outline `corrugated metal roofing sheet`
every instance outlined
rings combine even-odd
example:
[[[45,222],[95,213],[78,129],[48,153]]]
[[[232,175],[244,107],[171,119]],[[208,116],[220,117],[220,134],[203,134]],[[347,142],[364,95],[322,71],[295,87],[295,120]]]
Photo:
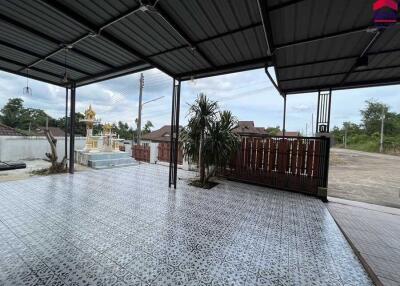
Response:
[[[398,71],[400,47],[400,33],[397,25],[384,32],[368,51],[369,65],[362,70],[354,68],[354,63],[376,35],[366,30],[371,26],[373,13],[372,8],[373,0],[268,0],[160,0],[141,0],[145,4],[156,4],[155,11],[139,12],[140,1],[136,0],[12,0],[0,0],[0,69],[25,76],[27,66],[31,68],[30,74],[34,78],[60,85],[64,74],[64,45],[73,43],[73,49],[67,53],[68,75],[78,86],[121,75],[156,67],[174,77],[184,80],[194,77],[202,77],[275,65],[279,87],[286,94],[320,89],[400,82]],[[274,53],[272,58],[268,51],[266,35]]]
[[[117,75],[147,69],[155,66],[175,77],[212,74],[265,66],[267,58],[267,50],[257,0],[232,0],[228,1],[196,0],[185,1],[171,0],[159,0],[156,7],[161,14],[154,12],[133,11],[139,7],[140,1],[124,0],[73,0],[69,1],[55,0],[16,0],[12,1],[0,0],[0,50],[2,59],[0,68],[22,75],[26,74],[26,68],[30,67],[32,77],[63,86],[64,64],[65,56],[63,48],[66,44],[74,43],[72,50],[67,53],[68,74],[71,80],[76,81],[78,86]],[[150,0],[142,2],[152,5],[154,1]]]

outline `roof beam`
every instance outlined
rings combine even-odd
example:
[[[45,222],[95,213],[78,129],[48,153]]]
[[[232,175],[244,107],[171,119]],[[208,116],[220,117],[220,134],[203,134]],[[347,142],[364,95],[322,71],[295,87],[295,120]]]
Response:
[[[338,90],[347,89],[351,89],[371,87],[378,86],[385,86],[389,85],[400,84],[400,77],[392,77],[390,78],[381,79],[375,80],[362,81],[352,82],[348,82],[341,85],[337,84],[327,85],[320,85],[301,88],[287,89],[283,91],[287,94],[295,94],[315,92],[319,90],[326,89]]]
[[[238,72],[248,70],[255,69],[271,65],[272,59],[271,57],[264,57],[256,59],[253,60],[240,62],[238,63],[221,66],[217,68],[210,68],[179,74],[176,78],[182,81],[190,80],[193,76],[197,79],[215,75],[220,75],[234,72]]]
[[[42,56],[41,55],[28,50],[24,49],[12,44],[4,42],[5,41],[0,40],[0,45],[7,47],[14,50],[25,54],[30,56],[38,58],[42,58]],[[48,58],[46,61],[47,61],[50,63],[64,67],[66,67],[68,70],[77,72],[85,75],[89,75],[89,73],[83,70],[64,63]],[[27,64],[23,65],[26,66],[26,65]]]
[[[7,16],[2,14],[0,14],[0,20],[4,22],[14,26],[31,34],[41,38],[51,43],[60,47],[55,51],[47,55],[41,57],[46,59],[50,56],[55,54],[63,50],[66,43],[62,43],[59,41],[46,34],[36,30],[31,27],[19,22],[18,22]],[[81,56],[85,57],[91,60],[108,67],[112,67],[111,65],[92,56],[82,51],[75,49],[73,51]],[[31,64],[36,64],[44,60],[38,60]],[[30,65],[27,66],[30,67]]]
[[[311,43],[329,39],[346,36],[349,35],[358,33],[365,32],[369,29],[370,29],[370,26],[362,26],[364,27],[360,27],[342,31],[333,33],[325,34],[327,35],[317,36],[301,40],[294,41],[281,44],[275,46],[276,50],[278,50],[295,46],[300,45],[309,44]]]
[[[67,17],[76,23],[83,27],[87,29],[89,33],[93,36],[93,34],[101,37],[112,43],[131,54],[135,57],[142,61],[147,63],[169,75],[173,77],[174,75],[163,67],[150,59],[137,50],[132,47],[120,39],[109,33],[105,29],[115,23],[141,10],[142,6],[138,6],[112,19],[101,26],[97,27],[86,18],[76,13],[67,6],[60,2],[48,0],[39,0],[43,3],[48,7],[61,14]]]
[[[299,80],[304,80],[320,78],[332,76],[347,75],[348,73],[348,71],[342,71],[344,72],[339,72],[326,74],[322,74],[306,76],[294,78],[281,79],[280,81],[283,82],[289,82]],[[355,70],[351,73],[357,73],[370,72],[374,71],[390,69],[395,68],[400,68],[400,65],[390,65],[392,66],[387,66],[371,68],[356,70]]]
[[[268,5],[266,0],[257,0],[259,10],[263,28],[264,30],[264,34],[269,56],[273,56],[275,49],[272,33],[269,14]]]
[[[304,0],[292,0],[287,2],[286,2],[274,5],[275,6],[270,6],[269,9],[270,12],[284,8],[288,7],[295,4],[306,1]]]
[[[151,67],[153,66],[140,62],[142,63],[137,63],[125,65],[116,69],[114,69],[112,73],[108,72],[103,72],[90,76],[81,79],[76,82],[77,86],[82,86],[93,83],[101,81],[105,79],[110,79],[133,73],[134,72],[139,72],[153,68]]]
[[[66,86],[60,82],[60,83],[55,82],[38,77],[35,76],[31,74],[29,74],[29,78],[32,79],[42,82],[48,83],[49,84],[56,85],[62,87]],[[26,77],[27,75],[21,72],[20,72],[13,70],[2,67],[0,67],[0,70],[4,71],[8,73],[14,74],[19,76]]]
[[[348,78],[355,69],[356,69],[357,65],[357,61],[365,56],[371,48],[375,45],[378,40],[382,35],[384,32],[385,31],[378,30],[365,48],[357,59],[353,64],[351,68],[345,75],[341,82],[342,85]]]
[[[157,6],[153,4],[152,9],[176,32],[187,44],[188,44],[189,48],[198,53],[211,67],[215,67],[215,65],[211,60],[208,55],[205,54],[189,36],[174,20],[170,17],[160,5]]]
[[[27,64],[17,61],[13,60],[0,56],[0,60],[15,65],[22,67],[23,67]],[[50,76],[51,76],[55,77],[60,78],[60,76],[61,75],[57,74],[38,68],[33,67],[29,69],[46,74]],[[20,69],[19,71],[21,71]]]
[[[251,24],[247,26],[242,27],[226,32],[201,40],[197,41],[194,42],[195,46],[197,46],[203,43],[214,40],[219,39],[226,36],[231,35],[253,29],[262,26],[262,23],[258,22],[258,23]],[[158,56],[179,50],[184,48],[188,48],[191,46],[187,44],[188,45],[183,45],[166,50],[150,55],[149,57],[154,57]]]
[[[322,64],[326,63],[335,62],[342,60],[347,60],[356,59],[360,56],[358,55],[351,55],[353,56],[348,56],[335,58],[324,60],[317,61],[305,62],[297,64],[285,65],[275,67],[278,69],[284,69],[300,67],[317,64]],[[369,52],[365,55],[370,56],[377,56],[392,53],[400,52],[400,49],[392,49],[388,50],[385,50],[377,52]]]

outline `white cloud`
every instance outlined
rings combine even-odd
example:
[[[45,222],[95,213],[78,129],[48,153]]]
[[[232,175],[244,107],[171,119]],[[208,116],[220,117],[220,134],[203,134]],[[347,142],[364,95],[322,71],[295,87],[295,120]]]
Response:
[[[199,92],[205,92],[212,100],[218,100],[221,108],[230,110],[241,120],[254,120],[257,126],[282,126],[283,106],[283,99],[276,91],[266,76],[263,69],[197,80],[193,83],[189,81],[182,83],[181,104],[181,123],[185,124],[188,107],[187,103],[192,103]],[[76,110],[82,113],[90,103],[96,110],[99,117],[108,122],[124,121],[132,125],[137,116],[139,87],[139,74],[134,74],[115,79],[78,88]],[[26,84],[25,78],[6,73],[0,72],[0,106],[4,105],[10,97],[19,97],[24,99],[26,106],[43,109],[54,117],[64,117],[65,101],[65,89],[32,80],[28,81],[33,91],[33,96],[22,96],[22,89]],[[400,112],[400,91],[397,86],[387,87],[341,91],[333,91],[332,108],[332,125],[340,125],[344,121],[360,121],[359,111],[364,105],[365,100],[375,98],[390,105],[393,111]],[[143,109],[143,121],[151,120],[157,128],[170,123],[172,84],[172,79],[157,70],[144,71],[145,85],[143,96],[144,101],[163,96],[162,99],[145,105]],[[317,93],[287,95],[287,130],[298,130],[305,129],[306,124],[311,125],[312,114],[316,115],[317,99]]]

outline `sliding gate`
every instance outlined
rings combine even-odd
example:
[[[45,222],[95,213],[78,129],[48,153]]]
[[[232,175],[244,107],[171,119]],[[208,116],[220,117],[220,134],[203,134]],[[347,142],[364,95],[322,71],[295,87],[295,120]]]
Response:
[[[234,158],[224,172],[225,177],[235,180],[264,185],[269,187],[317,195],[319,187],[327,187],[329,162],[330,139],[325,137],[278,137],[256,136],[242,136],[240,147]]]

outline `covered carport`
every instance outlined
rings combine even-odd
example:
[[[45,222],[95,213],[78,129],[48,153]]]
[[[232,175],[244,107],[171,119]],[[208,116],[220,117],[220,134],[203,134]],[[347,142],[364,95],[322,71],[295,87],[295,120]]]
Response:
[[[181,81],[265,67],[268,77],[273,80],[267,68],[274,67],[277,81],[273,83],[284,100],[285,108],[287,95],[306,92],[318,92],[318,111],[316,132],[329,133],[331,96],[333,90],[338,89],[374,86],[398,83],[400,42],[396,24],[386,29],[377,29],[373,23],[373,1],[357,0],[353,1],[277,0],[188,1],[170,0],[120,0],[116,1],[96,0],[68,1],[52,0],[2,0],[0,7],[0,69],[15,74],[32,78],[66,88],[66,103],[70,102],[70,122],[74,122],[76,94],[77,87],[152,68],[156,68],[173,78],[171,127],[171,159],[169,184],[176,187],[178,135]],[[70,124],[70,138],[69,171],[74,172],[74,124]],[[286,107],[283,118],[283,130],[285,130]]]

